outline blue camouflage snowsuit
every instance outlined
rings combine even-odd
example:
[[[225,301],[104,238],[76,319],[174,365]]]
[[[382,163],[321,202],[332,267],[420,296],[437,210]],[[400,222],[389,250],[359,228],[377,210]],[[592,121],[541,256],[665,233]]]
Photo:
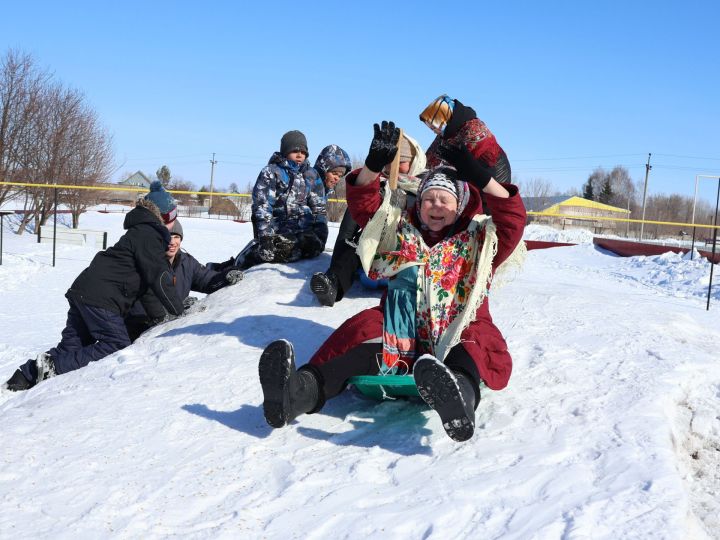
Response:
[[[317,257],[324,249],[328,234],[327,217],[327,196],[323,179],[307,160],[299,165],[283,156],[280,152],[275,152],[271,157],[267,166],[263,168],[258,177],[252,193],[252,221],[256,243],[249,250],[241,264],[242,269],[264,262],[286,263],[305,258]],[[327,154],[324,162],[329,163],[337,161],[332,151]]]

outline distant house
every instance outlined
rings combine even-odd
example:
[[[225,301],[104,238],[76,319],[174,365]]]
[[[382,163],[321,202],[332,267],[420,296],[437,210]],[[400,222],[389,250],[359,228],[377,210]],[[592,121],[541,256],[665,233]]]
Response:
[[[137,171],[126,179],[114,184],[102,184],[105,186],[115,188],[111,191],[104,192],[104,203],[126,204],[132,206],[141,194],[141,192],[128,190],[124,191],[117,189],[124,187],[136,189],[149,190],[151,180],[141,171]]]
[[[151,181],[143,172],[137,171],[127,179],[122,181],[117,184],[120,186],[125,185],[140,188],[149,189]]]
[[[618,222],[611,220],[615,218],[625,219],[630,217],[630,210],[605,204],[575,196],[555,196],[551,197],[529,197],[523,198],[527,211],[555,215],[550,216],[546,215],[540,216],[529,215],[531,222],[547,224],[564,229],[569,228],[578,228],[589,229],[596,233],[614,233],[618,228]],[[575,219],[569,216],[578,216],[586,219]]]

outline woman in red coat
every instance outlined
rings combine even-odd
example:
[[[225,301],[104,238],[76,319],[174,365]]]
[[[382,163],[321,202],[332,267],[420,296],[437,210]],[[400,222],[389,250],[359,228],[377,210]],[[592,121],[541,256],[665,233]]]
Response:
[[[391,121],[375,126],[375,133],[364,167],[347,176],[347,199],[352,216],[364,230],[358,251],[369,278],[390,278],[388,291],[380,306],[363,311],[346,321],[328,338],[307,364],[296,370],[292,345],[283,339],[270,344],[262,354],[259,367],[266,419],[272,427],[282,427],[302,413],[318,412],[327,400],[343,392],[350,376],[412,372],[421,397],[438,413],[449,436],[460,442],[473,435],[475,411],[480,399],[480,381],[495,391],[506,387],[513,366],[503,337],[490,316],[487,294],[494,272],[519,245],[527,216],[516,186],[496,182],[489,166],[476,159],[465,146],[440,146],[442,160],[453,165],[434,168],[421,179],[415,205],[405,209],[398,209],[390,192],[380,195],[379,172],[394,159],[399,132]],[[480,191],[484,193],[490,216],[484,215]]]

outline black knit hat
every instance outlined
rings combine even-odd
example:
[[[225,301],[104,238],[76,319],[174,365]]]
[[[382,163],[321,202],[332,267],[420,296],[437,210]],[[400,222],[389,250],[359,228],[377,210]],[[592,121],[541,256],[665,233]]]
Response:
[[[297,130],[293,130],[284,134],[281,140],[280,148],[280,152],[283,156],[287,156],[291,152],[298,150],[304,151],[307,155],[309,154],[307,141],[305,135],[301,132]]]

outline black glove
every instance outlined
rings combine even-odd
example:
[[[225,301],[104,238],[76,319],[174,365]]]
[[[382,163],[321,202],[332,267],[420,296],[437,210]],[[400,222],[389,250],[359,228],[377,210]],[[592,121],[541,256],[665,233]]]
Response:
[[[309,231],[302,234],[301,247],[303,257],[308,258],[313,258],[318,256],[324,251],[324,244],[314,232]]]
[[[178,317],[174,315],[167,313],[162,317],[158,317],[150,319],[150,325],[153,326],[161,324],[177,319]]]
[[[257,255],[259,259],[265,262],[272,262],[275,257],[275,246],[274,235],[269,235],[267,236],[263,236],[258,239],[258,246]]]
[[[372,140],[368,154],[365,161],[365,165],[370,171],[379,172],[388,164],[392,162],[398,150],[397,146],[400,134],[399,128],[396,128],[394,122],[382,121],[382,128],[378,124],[374,124],[374,136]]]
[[[198,302],[198,298],[190,296],[189,296],[183,300],[183,304],[184,310],[188,310],[189,309],[197,302]]]
[[[237,283],[242,280],[244,276],[243,271],[236,267],[229,267],[225,272],[224,278],[228,285],[233,285]]]
[[[460,179],[468,181],[482,191],[493,176],[493,169],[487,166],[483,161],[476,159],[465,145],[455,146],[444,143],[439,146],[439,153],[444,160],[456,168]]]
[[[275,245],[275,256],[276,254],[275,262],[281,262],[281,263],[297,261],[301,255],[298,243],[298,239],[293,235],[286,234],[288,235],[276,235],[274,239]]]

